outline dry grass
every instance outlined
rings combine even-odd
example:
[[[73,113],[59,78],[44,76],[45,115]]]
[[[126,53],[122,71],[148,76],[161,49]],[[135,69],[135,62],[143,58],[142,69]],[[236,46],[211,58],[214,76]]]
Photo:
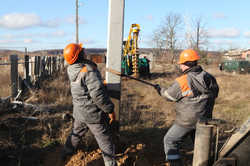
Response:
[[[218,83],[220,87],[219,97],[217,98],[214,110],[214,114],[216,118],[219,118],[224,119],[234,124],[239,125],[248,118],[250,117],[250,83],[249,85],[250,79],[250,75],[242,75],[230,73],[220,72],[217,68],[213,68],[208,71],[213,72],[216,77]]]
[[[122,97],[121,101],[122,105],[121,116],[123,123],[127,125],[131,129],[138,127],[165,127],[170,125],[175,118],[174,103],[168,102],[157,94],[157,92],[151,87],[132,80],[123,80],[122,91]],[[222,119],[227,121],[231,124],[239,126],[243,122],[250,116],[250,75],[241,75],[222,72],[218,70],[217,66],[213,65],[209,66],[203,66],[204,69],[215,76],[219,85],[220,89],[219,95],[216,101],[214,109],[214,118]],[[156,64],[153,70],[153,76],[152,80],[147,80],[152,83],[156,83],[161,85],[167,87],[171,84],[178,75],[175,66],[171,65],[163,64]]]
[[[169,126],[175,118],[174,108],[174,103],[168,102],[157,94],[154,88],[136,81],[124,78],[122,82],[121,111],[121,122],[124,129],[129,128],[131,129],[135,128],[150,127],[160,127]],[[219,118],[227,120],[235,124],[238,124],[245,120],[250,113],[250,83],[250,75],[239,75],[221,72],[219,71],[217,67],[212,65],[210,66],[203,66],[206,70],[215,76],[220,87],[220,92],[215,105],[214,112],[215,118]],[[70,90],[68,79],[65,72],[53,80],[46,81],[42,84],[42,88],[34,98],[30,101],[35,102],[49,104],[53,103],[59,105],[72,106]],[[170,85],[179,74],[178,73],[175,66],[163,63],[157,64],[157,62],[152,70],[152,78],[148,81],[152,83],[156,83],[166,87]],[[104,79],[105,69],[105,65],[102,63],[99,67]]]
[[[28,98],[27,100],[32,103],[49,104],[67,106],[65,107],[70,107],[72,104],[72,99],[70,91],[70,87],[68,79],[66,73],[65,69],[64,71],[56,76],[55,77],[54,79],[50,79],[45,81],[41,83],[41,89],[39,90]]]
[[[163,98],[158,95],[154,88],[136,81],[123,78],[122,83],[121,110],[121,122],[123,125],[124,129],[129,128],[131,129],[139,127],[162,127],[170,125],[175,117],[174,108],[175,110],[174,103],[168,102]],[[241,124],[250,114],[250,75],[240,75],[222,72],[218,70],[216,66],[203,66],[206,70],[215,76],[220,88],[219,97],[216,99],[216,103],[214,109],[214,117],[224,119],[234,124]],[[66,105],[71,106],[71,97],[68,79],[65,72],[53,80],[46,81],[42,84],[42,88],[34,98],[33,102],[49,104]],[[168,87],[173,81],[179,75],[174,65],[164,64],[155,64],[155,65],[152,71],[152,78],[146,81]],[[105,65],[101,64],[99,67],[104,76],[104,69]]]

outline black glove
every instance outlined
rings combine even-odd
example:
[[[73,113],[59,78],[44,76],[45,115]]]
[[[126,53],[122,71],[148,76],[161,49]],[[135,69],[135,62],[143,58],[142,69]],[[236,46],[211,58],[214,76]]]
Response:
[[[155,84],[154,88],[156,89],[159,95],[161,95],[161,88],[159,84]]]

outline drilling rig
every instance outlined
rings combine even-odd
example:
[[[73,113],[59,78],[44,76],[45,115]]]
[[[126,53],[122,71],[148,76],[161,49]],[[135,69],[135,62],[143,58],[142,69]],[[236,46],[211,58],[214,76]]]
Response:
[[[140,29],[140,25],[138,24],[132,24],[130,28],[129,34],[127,40],[123,42],[123,50],[122,69],[122,73],[128,75],[132,75],[135,77],[139,77],[143,75],[148,75],[149,73],[149,61],[145,58],[139,58],[138,38],[139,36]]]

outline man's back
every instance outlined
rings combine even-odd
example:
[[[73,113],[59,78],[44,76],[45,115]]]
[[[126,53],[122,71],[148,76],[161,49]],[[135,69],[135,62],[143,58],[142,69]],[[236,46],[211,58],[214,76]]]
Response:
[[[218,95],[219,88],[215,79],[213,76],[206,72],[199,66],[194,66],[196,67],[191,68],[187,71],[181,76],[177,78],[172,86],[167,89],[165,94],[169,95],[176,103],[176,123],[188,127],[194,127],[194,126],[198,119],[204,117],[211,118],[215,99]]]
[[[97,68],[95,64],[88,61],[83,61],[83,63],[78,63],[68,66],[68,73],[71,85],[71,91],[73,99],[73,115],[75,119],[89,123],[99,123],[102,119],[102,115],[104,112],[108,113],[113,111],[114,106],[110,99],[104,86],[102,82],[101,75]]]

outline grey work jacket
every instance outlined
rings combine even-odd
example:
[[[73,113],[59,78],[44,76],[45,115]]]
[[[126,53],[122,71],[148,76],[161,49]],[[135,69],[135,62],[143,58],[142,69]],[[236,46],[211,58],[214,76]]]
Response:
[[[78,63],[68,66],[67,71],[69,78],[71,86],[71,91],[73,99],[73,117],[78,120],[87,123],[101,123],[105,114],[103,113],[112,113],[114,109],[114,105],[111,101],[106,89],[102,81],[101,75],[97,68],[96,64],[85,59],[82,63]]]
[[[199,66],[194,66],[196,67],[191,68],[184,72],[184,74],[176,79],[174,83],[168,88],[161,88],[161,95],[167,98],[168,100],[176,102],[176,118],[175,123],[185,127],[189,127],[194,128],[197,121],[201,118],[212,118],[212,111],[214,106],[215,98],[218,96],[219,88],[215,78],[210,74],[205,71]]]

